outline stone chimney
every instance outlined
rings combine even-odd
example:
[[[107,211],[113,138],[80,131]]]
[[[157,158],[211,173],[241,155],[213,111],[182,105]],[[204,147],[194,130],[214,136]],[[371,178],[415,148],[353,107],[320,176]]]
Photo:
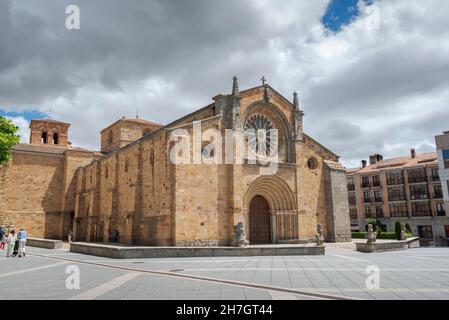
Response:
[[[416,158],[416,149],[415,148],[411,148],[410,153],[411,151],[411,157],[412,159]]]
[[[365,168],[367,165],[367,161],[366,160],[362,160],[361,164],[362,162],[362,168]]]
[[[374,154],[375,155],[370,155],[369,158],[370,165],[376,164],[377,160],[377,156]]]

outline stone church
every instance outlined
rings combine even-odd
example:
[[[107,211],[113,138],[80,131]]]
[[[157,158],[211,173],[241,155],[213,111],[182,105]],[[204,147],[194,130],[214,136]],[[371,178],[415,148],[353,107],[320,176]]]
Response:
[[[338,156],[303,132],[303,116],[297,95],[290,101],[266,83],[240,92],[235,77],[231,94],[215,95],[212,103],[165,126],[141,119],[122,118],[101,131],[101,151],[93,151],[72,147],[68,140],[69,124],[53,120],[32,120],[30,126],[30,143],[15,145],[11,163],[0,168],[0,223],[27,228],[30,236],[57,239],[65,238],[70,229],[75,241],[114,242],[125,244],[159,246],[229,246],[233,240],[234,226],[243,221],[249,244],[298,243],[314,238],[319,223],[323,226],[325,241],[351,241],[350,226],[345,169],[338,163]],[[241,131],[246,128],[263,129],[276,129],[278,133],[278,155],[275,174],[260,174],[263,164],[251,162],[247,157],[240,163],[172,163],[170,153],[175,143],[171,137],[174,130],[181,129],[192,134],[195,123],[201,123],[201,130],[214,129],[225,136],[225,131]],[[249,141],[246,137],[245,146],[249,149]]]

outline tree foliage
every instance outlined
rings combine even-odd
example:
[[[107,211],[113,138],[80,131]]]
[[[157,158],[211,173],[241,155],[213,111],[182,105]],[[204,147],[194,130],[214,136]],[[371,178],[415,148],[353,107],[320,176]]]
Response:
[[[15,145],[20,142],[20,137],[17,133],[19,128],[13,124],[11,120],[0,116],[0,165],[8,163],[11,159],[11,148]]]

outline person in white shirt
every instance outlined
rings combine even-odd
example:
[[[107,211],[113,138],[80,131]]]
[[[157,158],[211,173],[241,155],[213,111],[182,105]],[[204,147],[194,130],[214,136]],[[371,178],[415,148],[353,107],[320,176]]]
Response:
[[[7,257],[11,257],[15,244],[17,238],[13,229],[9,234],[7,240],[8,245],[7,248]]]

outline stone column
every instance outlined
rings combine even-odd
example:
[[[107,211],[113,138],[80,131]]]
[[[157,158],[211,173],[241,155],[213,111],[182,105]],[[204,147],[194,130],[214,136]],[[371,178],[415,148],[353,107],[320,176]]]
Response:
[[[271,235],[271,239],[273,244],[274,244],[278,242],[277,227],[277,222],[276,211],[272,210],[270,210]]]

